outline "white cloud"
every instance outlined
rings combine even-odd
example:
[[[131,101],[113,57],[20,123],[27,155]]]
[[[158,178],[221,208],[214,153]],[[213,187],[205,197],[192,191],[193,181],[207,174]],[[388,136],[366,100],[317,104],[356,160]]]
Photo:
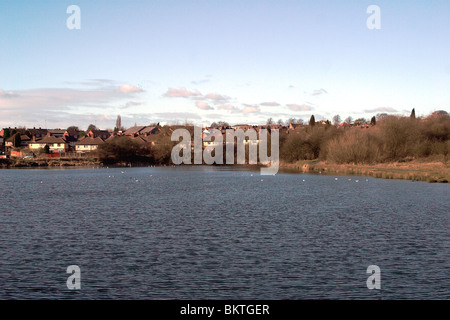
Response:
[[[238,112],[240,110],[234,106],[230,104],[221,104],[223,105],[219,105],[217,108],[221,110],[225,110],[234,112]]]
[[[126,109],[131,107],[136,106],[142,105],[142,103],[140,102],[130,101],[128,102],[124,105],[119,108],[124,109]]]
[[[307,104],[297,105],[299,104],[287,104],[287,107],[292,110],[295,111],[309,111],[313,110],[313,107]]]
[[[244,105],[244,108],[240,111],[245,114],[254,113],[258,113],[260,112],[260,108],[258,106],[252,105]]]
[[[262,106],[280,106],[280,104],[274,101],[270,102],[263,102],[259,104]]]
[[[121,85],[118,89],[119,92],[126,93],[130,93],[143,92],[143,90],[142,89],[132,85],[128,84],[123,84],[125,85]]]
[[[199,100],[209,100],[214,103],[226,102],[230,100],[230,97],[221,94],[215,93],[209,93],[205,95],[204,95],[197,90],[193,91],[183,88],[176,89],[174,88],[169,88],[167,92],[163,95],[166,97],[174,98],[185,98]]]
[[[194,91],[190,91],[184,88],[174,89],[176,88],[169,88],[167,92],[163,95],[166,97],[179,97],[184,98],[197,97],[201,97],[202,95],[198,90]]]
[[[208,94],[204,96],[204,98],[209,100],[216,101],[227,101],[231,98],[230,97],[215,93],[208,93]]]
[[[192,84],[197,85],[210,82],[210,79],[202,79],[200,80],[195,80],[191,81]]]
[[[364,110],[365,113],[369,113],[382,112],[397,112],[399,111],[391,107],[377,107],[379,108],[369,109]]]
[[[322,87],[321,89],[315,90],[313,91],[312,95],[315,96],[329,93],[324,89]]]
[[[77,119],[84,121],[89,119],[80,115],[82,109],[85,115],[93,114],[92,109],[94,109],[117,106],[119,102],[126,107],[138,104],[134,99],[145,91],[132,85],[111,86],[96,86],[90,85],[89,89],[69,88],[46,88],[8,91],[0,89],[0,115],[2,120],[11,124],[24,125],[40,123],[46,120],[50,123],[51,118],[55,122],[51,126],[61,123],[71,122]],[[98,118],[102,115],[94,115]]]
[[[196,104],[197,108],[204,110],[213,110],[214,108],[209,105],[209,104],[203,101],[196,101]]]

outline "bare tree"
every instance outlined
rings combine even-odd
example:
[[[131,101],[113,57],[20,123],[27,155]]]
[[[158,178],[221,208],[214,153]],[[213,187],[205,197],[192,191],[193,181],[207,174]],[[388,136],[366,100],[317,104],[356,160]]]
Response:
[[[341,117],[339,115],[335,115],[333,118],[333,124],[337,126],[338,125],[341,123]]]
[[[122,116],[118,115],[116,121],[116,125],[114,129],[114,132],[122,131],[123,129],[121,122],[121,117]]]
[[[351,124],[352,124],[353,118],[350,116],[348,116],[345,120],[346,123]]]

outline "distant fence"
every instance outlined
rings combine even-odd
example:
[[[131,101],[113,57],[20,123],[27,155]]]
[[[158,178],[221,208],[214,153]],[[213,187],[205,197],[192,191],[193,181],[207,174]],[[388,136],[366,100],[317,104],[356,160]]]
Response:
[[[10,152],[10,156],[13,157],[24,157],[26,154],[20,151],[15,151],[11,150]]]
[[[60,158],[85,158],[91,156],[92,158],[93,154],[88,153],[74,152],[63,152],[61,153],[60,154]]]
[[[58,153],[50,153],[45,155],[49,158],[59,158],[60,156],[60,154]]]
[[[84,158],[91,157],[95,156],[95,154],[89,153],[66,152],[62,152],[58,153],[54,153],[44,154],[40,155],[41,158],[50,158],[69,159],[79,158],[78,159]]]

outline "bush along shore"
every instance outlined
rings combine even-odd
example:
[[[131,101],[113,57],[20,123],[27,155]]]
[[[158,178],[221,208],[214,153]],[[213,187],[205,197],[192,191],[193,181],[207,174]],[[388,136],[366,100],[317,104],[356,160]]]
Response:
[[[450,171],[448,161],[448,157],[450,149],[450,116],[446,113],[435,113],[425,118],[416,118],[413,114],[409,117],[387,116],[379,120],[371,127],[354,127],[341,129],[333,126],[309,126],[280,137],[280,157],[283,168],[304,172],[371,176],[376,178],[395,179],[406,179],[415,181],[446,182],[450,181]]]
[[[438,161],[434,162],[423,162],[417,161],[393,163],[373,164],[374,165],[360,164],[341,164],[329,163],[317,160],[299,161],[296,163],[281,163],[279,170],[289,172],[312,173],[318,174],[368,176],[376,178],[391,179],[402,179],[414,181],[424,181],[432,183],[448,183],[450,180],[450,165]]]
[[[13,158],[9,159],[0,159],[0,168],[22,168],[45,167],[56,167],[79,166],[98,166],[102,163],[96,158],[72,158],[74,159],[66,158],[48,158],[32,159],[28,160],[17,158]]]

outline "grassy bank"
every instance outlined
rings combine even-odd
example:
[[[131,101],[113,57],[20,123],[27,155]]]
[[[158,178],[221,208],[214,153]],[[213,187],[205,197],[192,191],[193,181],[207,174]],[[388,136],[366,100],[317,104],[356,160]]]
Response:
[[[308,161],[300,161],[293,163],[281,163],[280,168],[286,170],[307,173],[317,173],[341,175],[350,175],[369,176],[377,178],[390,179],[401,179],[417,181],[448,183],[450,180],[450,165],[442,162],[429,162],[415,161],[405,162],[385,163],[369,165],[357,164],[337,164],[314,160]]]

